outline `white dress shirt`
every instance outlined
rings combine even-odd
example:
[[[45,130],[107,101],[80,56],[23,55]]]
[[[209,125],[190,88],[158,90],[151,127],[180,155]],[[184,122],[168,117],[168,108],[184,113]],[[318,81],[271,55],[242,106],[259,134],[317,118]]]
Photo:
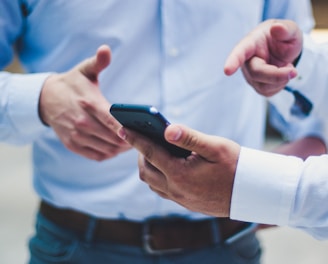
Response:
[[[133,149],[115,158],[101,162],[92,161],[70,152],[60,141],[52,129],[44,126],[38,117],[38,100],[43,82],[49,73],[67,71],[84,59],[93,55],[101,44],[108,44],[113,52],[111,65],[100,76],[100,88],[110,103],[137,103],[154,105],[173,123],[181,123],[206,133],[230,138],[245,146],[261,149],[264,138],[266,102],[248,86],[240,72],[231,78],[223,75],[223,67],[228,54],[238,41],[264,18],[276,17],[294,19],[307,31],[311,30],[313,25],[309,0],[268,0],[265,9],[263,0],[180,0],[172,1],[150,0],[124,0],[91,1],[63,0],[49,1],[25,0],[26,7],[22,13],[19,0],[0,1],[0,66],[5,67],[13,57],[12,44],[16,47],[18,56],[28,74],[12,74],[1,72],[0,77],[0,140],[7,143],[24,144],[33,143],[33,169],[34,188],[41,198],[60,207],[73,208],[99,217],[141,220],[151,216],[179,215],[194,218],[208,217],[188,210],[153,193],[138,177],[137,154]]]
[[[231,207],[231,218],[268,224],[284,225],[298,228],[304,230],[319,239],[328,239],[328,155],[310,157],[305,161],[295,157],[267,153],[246,148],[242,148],[237,169],[234,186]],[[289,82],[293,87],[300,91],[311,100],[314,105],[312,115],[319,116],[328,121],[328,45],[316,43],[305,35],[304,48],[298,66],[298,78]],[[287,120],[295,118],[288,112],[293,101],[288,99],[283,92],[271,100],[280,104],[280,108]],[[327,124],[324,124],[323,131],[327,131]]]

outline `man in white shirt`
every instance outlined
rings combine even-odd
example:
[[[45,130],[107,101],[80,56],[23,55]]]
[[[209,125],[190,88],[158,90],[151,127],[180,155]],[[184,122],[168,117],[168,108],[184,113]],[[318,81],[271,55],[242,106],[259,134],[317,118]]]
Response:
[[[306,152],[304,156],[313,155],[305,160],[297,157],[265,152],[243,147],[232,141],[224,138],[206,135],[181,125],[171,125],[166,129],[165,136],[169,142],[195,152],[185,160],[169,156],[165,151],[134,132],[123,129],[119,131],[120,136],[147,156],[139,158],[140,176],[150,187],[162,197],[173,200],[192,210],[215,216],[223,216],[235,219],[275,225],[286,225],[304,230],[319,239],[328,239],[328,225],[326,200],[328,200],[328,155],[314,156],[327,151],[323,149],[318,149],[309,140],[303,147]],[[241,66],[247,79],[259,93],[270,96],[282,90],[291,79],[301,75],[305,77],[294,81],[300,83],[298,88],[309,96],[314,104],[313,115],[328,116],[327,104],[323,103],[328,96],[328,70],[328,47],[316,44],[307,38],[302,49],[302,32],[293,21],[269,21],[262,23],[239,43],[228,58],[225,69],[227,74],[232,74]],[[302,51],[302,55],[299,59],[297,68],[292,64]],[[317,85],[308,87],[313,81]]]
[[[0,0],[0,65],[3,69],[16,54],[26,72],[22,74],[0,73],[0,141],[12,144],[33,144],[33,185],[40,201],[35,234],[30,241],[31,263],[147,263],[151,262],[174,263],[256,263],[260,261],[261,250],[255,234],[251,233],[229,244],[224,242],[231,237],[240,238],[240,232],[249,227],[249,223],[222,218],[216,218],[192,211],[158,196],[139,180],[136,151],[116,136],[117,123],[108,112],[111,103],[153,104],[173,123],[183,123],[204,133],[224,136],[246,146],[260,149],[264,140],[266,105],[264,98],[249,88],[241,73],[228,78],[221,70],[231,48],[248,32],[264,19],[279,17],[292,19],[301,24],[304,31],[309,32],[314,24],[309,0],[230,0],[177,0],[173,1],[153,0],[112,0],[100,1],[60,0],[53,1],[31,0]],[[301,138],[306,138],[317,130],[312,124],[301,128]],[[317,137],[319,145],[324,143]]]

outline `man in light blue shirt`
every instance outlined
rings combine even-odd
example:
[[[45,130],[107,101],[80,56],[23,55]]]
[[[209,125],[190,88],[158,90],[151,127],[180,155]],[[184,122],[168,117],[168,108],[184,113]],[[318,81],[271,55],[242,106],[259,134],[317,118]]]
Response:
[[[173,123],[179,122],[206,133],[228,137],[248,147],[261,148],[264,138],[266,102],[263,98],[250,89],[240,73],[231,78],[224,76],[222,70],[225,58],[238,40],[264,18],[277,17],[289,18],[299,22],[305,32],[313,27],[310,0],[270,1],[254,0],[250,2],[214,0],[191,1],[113,0],[96,3],[75,0],[31,1],[6,0],[0,2],[0,63],[3,68],[12,60],[15,51],[27,74],[0,73],[0,140],[12,144],[33,144],[33,185],[42,202],[37,221],[36,235],[30,241],[31,263],[89,263],[93,261],[97,263],[146,263],[158,258],[165,263],[216,263],[259,263],[260,248],[253,232],[239,239],[240,232],[248,228],[250,224],[222,218],[213,218],[203,214],[192,212],[170,201],[160,198],[139,180],[136,151],[115,135],[119,124],[107,113],[111,103],[133,103],[154,105]],[[313,132],[313,125],[302,128],[304,138]]]

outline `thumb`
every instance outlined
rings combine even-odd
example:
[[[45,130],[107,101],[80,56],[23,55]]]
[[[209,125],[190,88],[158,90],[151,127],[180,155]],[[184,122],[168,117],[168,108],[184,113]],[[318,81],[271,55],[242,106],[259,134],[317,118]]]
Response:
[[[300,30],[295,22],[286,20],[287,21],[281,21],[273,23],[270,30],[271,34],[277,41],[286,42],[294,41],[298,39],[299,39],[300,42],[302,38],[302,34]]]
[[[291,21],[282,21],[273,24],[270,31],[272,38],[275,42],[275,45],[272,47],[275,53],[274,56],[277,58],[281,58],[280,60],[284,61],[287,63],[292,63],[295,58],[301,53],[303,42],[303,38],[302,33],[300,29],[295,22]]]
[[[166,128],[165,133],[165,139],[169,142],[182,148],[187,149],[196,153],[205,159],[209,161],[216,161],[212,159],[214,159],[222,154],[227,149],[238,147],[240,146],[232,141],[219,137],[211,136],[181,125],[177,125],[171,124]]]
[[[107,45],[103,45],[98,48],[98,49],[95,55],[83,61],[78,67],[81,73],[91,81],[97,82],[96,81],[98,80],[98,76],[102,70],[106,68],[110,63],[111,57],[111,53],[110,49]]]

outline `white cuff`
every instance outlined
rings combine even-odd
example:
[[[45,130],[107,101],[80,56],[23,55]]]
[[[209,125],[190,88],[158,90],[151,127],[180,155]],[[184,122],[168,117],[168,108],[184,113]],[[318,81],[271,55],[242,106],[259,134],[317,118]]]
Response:
[[[51,73],[41,73],[39,74],[11,74],[8,85],[10,85],[8,100],[8,113],[11,121],[17,132],[22,135],[25,140],[29,139],[33,139],[39,135],[43,131],[47,129],[47,127],[40,120],[38,107],[39,103],[39,99],[42,87],[45,80]]]
[[[230,217],[233,219],[259,223],[281,225],[287,225],[289,221],[290,212],[293,205],[301,172],[303,161],[297,157],[287,156],[250,149],[242,147],[238,163],[234,184],[231,203]]]

